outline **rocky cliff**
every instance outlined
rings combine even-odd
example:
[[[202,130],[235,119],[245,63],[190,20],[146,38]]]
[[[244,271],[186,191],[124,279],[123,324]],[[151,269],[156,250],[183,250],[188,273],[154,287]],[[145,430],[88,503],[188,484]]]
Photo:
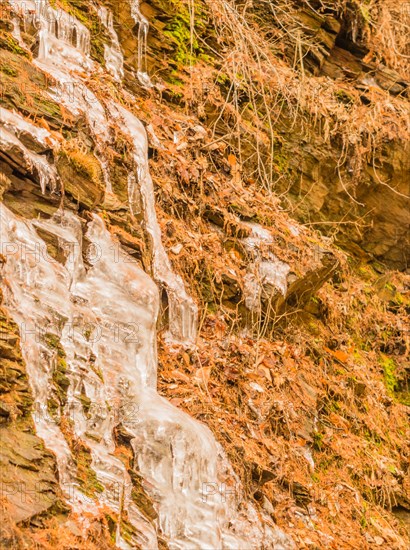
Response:
[[[409,407],[410,217],[408,43],[403,37],[410,18],[407,2],[239,2],[197,0],[107,1],[57,0],[46,2],[15,0],[1,3],[0,230],[1,241],[0,372],[2,546],[9,548],[256,548],[369,548],[407,549],[409,545],[410,489]]]

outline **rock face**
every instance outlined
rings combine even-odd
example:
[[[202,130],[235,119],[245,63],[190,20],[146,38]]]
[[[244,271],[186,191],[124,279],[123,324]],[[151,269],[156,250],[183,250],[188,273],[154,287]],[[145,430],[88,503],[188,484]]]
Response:
[[[0,435],[1,445],[0,456],[1,490],[2,496],[7,502],[5,512],[17,523],[27,521],[33,525],[42,526],[42,518],[66,515],[69,509],[61,497],[55,458],[46,448],[44,442],[35,433],[33,421],[31,417],[33,401],[29,382],[20,350],[20,337],[18,328],[0,304],[0,396],[1,400],[0,411]],[[2,544],[8,547],[7,533],[2,537]]]
[[[278,93],[271,101],[283,102],[281,109],[270,112],[257,94],[269,96],[269,91],[246,79],[252,42],[236,53],[245,77],[238,82],[232,77],[236,70],[227,54],[220,63],[220,74],[215,77],[221,84],[222,101],[218,102],[213,83],[199,84],[205,107],[203,116],[215,136],[241,157],[243,173],[250,172],[257,180],[260,163],[271,167],[271,185],[285,197],[284,205],[292,210],[303,223],[313,223],[324,233],[336,236],[339,245],[361,254],[370,261],[378,260],[395,269],[405,270],[409,263],[409,232],[410,188],[408,105],[409,82],[406,67],[406,45],[399,42],[404,23],[400,9],[389,3],[389,16],[381,4],[372,5],[368,14],[355,4],[342,7],[297,1],[284,10],[273,2],[271,11],[255,4],[246,12],[276,45],[263,51],[267,57],[270,53],[297,68],[298,80],[291,78],[282,65],[275,66],[276,78],[269,79],[273,64],[266,64],[266,85]],[[178,37],[167,32],[177,24],[171,10],[163,17],[161,2],[152,0],[142,6],[147,12],[155,14],[149,39],[149,59],[153,71],[164,71],[158,60],[166,51],[172,56],[182,54]],[[231,104],[230,87],[237,87],[238,99],[243,109],[235,123],[240,127],[244,139],[239,144],[230,134],[234,113],[223,108],[223,99]],[[393,61],[388,47],[382,40],[378,50],[373,34],[379,25],[389,33],[396,55]],[[252,110],[272,118],[273,133],[257,122],[249,107],[254,103]],[[204,26],[208,44],[214,45],[215,32],[204,20],[197,23]],[[228,44],[227,49],[236,50],[227,33],[217,38]],[[231,21],[232,33],[243,31]],[[185,98],[173,98],[181,104]],[[252,86],[259,92],[249,93]],[[263,182],[265,172],[259,176]]]
[[[407,550],[409,539],[399,521],[407,522],[410,505],[408,427],[410,281],[405,275],[388,271],[408,269],[410,249],[407,83],[401,60],[374,49],[377,9],[368,25],[367,6],[295,2],[284,7],[279,3],[245,5],[216,0],[95,1],[57,0],[49,3],[8,2],[0,28],[1,95],[0,100],[0,206],[5,215],[0,221],[0,273],[5,302],[0,304],[0,462],[4,514],[3,545],[10,548],[65,545],[75,548],[250,548],[272,550],[382,547]],[[37,341],[11,320],[11,313],[45,327]],[[24,365],[22,350],[33,360]]]
[[[265,14],[276,30],[272,32],[281,38],[286,59],[297,64],[298,70],[304,74],[317,76],[316,84],[333,82],[333,98],[349,109],[359,106],[355,116],[363,128],[350,126],[349,135],[344,137],[336,128],[332,131],[329,126],[314,123],[304,139],[304,120],[284,117],[280,126],[283,139],[282,152],[290,172],[288,181],[278,187],[292,203],[292,209],[303,222],[324,222],[320,229],[325,232],[333,227],[339,243],[349,251],[360,250],[369,259],[377,259],[396,269],[404,270],[409,267],[410,249],[410,176],[408,126],[408,103],[404,101],[399,108],[403,116],[400,123],[394,116],[394,108],[388,97],[409,98],[409,83],[406,67],[408,47],[399,42],[399,35],[406,20],[405,10],[390,4],[384,9],[376,2],[367,13],[352,3],[339,10],[334,6],[323,7],[319,2],[308,3],[296,1],[283,16]],[[373,34],[379,25],[390,32],[391,45],[396,55],[394,63],[384,43],[375,44]],[[325,112],[329,98],[322,97],[318,87],[309,92],[315,107],[315,116],[319,116],[322,101]],[[376,107],[378,120],[374,125],[369,123],[370,112]],[[348,123],[349,114],[345,113],[341,121],[342,125]],[[255,15],[259,20],[262,16],[255,7]]]
[[[408,159],[410,154],[409,144],[390,142],[383,146],[383,151],[369,164],[363,158],[364,169],[357,181],[353,182],[348,170],[339,174],[333,148],[319,140],[309,146],[309,153],[293,155],[299,146],[291,138],[287,142],[287,148],[296,183],[292,185],[290,192],[296,204],[296,211],[302,220],[308,220],[310,215],[315,217],[317,226],[321,220],[324,232],[328,224],[337,230],[337,240],[345,249],[354,253],[360,248],[364,257],[376,259],[396,269],[404,270],[409,266],[410,243],[409,239],[410,209],[410,176]]]

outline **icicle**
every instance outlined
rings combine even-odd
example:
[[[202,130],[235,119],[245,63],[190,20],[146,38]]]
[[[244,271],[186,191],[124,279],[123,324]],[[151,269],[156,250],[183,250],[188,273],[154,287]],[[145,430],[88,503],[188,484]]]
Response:
[[[117,81],[121,81],[124,76],[123,63],[124,65],[123,57],[117,34],[114,28],[112,12],[102,6],[98,8],[98,15],[102,23],[109,32],[111,40],[111,45],[104,44],[104,55],[106,68],[113,76]]]
[[[0,203],[1,250],[6,256],[3,290],[5,305],[20,328],[23,353],[38,410],[46,412],[53,366],[53,351],[48,348],[41,336],[47,333],[56,334],[64,350],[70,383],[64,415],[73,420],[75,435],[85,441],[91,450],[92,466],[103,489],[91,499],[85,497],[75,479],[75,467],[69,448],[56,422],[47,414],[35,414],[36,430],[56,456],[66,498],[81,517],[98,515],[104,505],[119,514],[123,508],[136,531],[130,547],[157,548],[156,535],[152,527],[143,517],[131,498],[132,485],[124,466],[114,453],[113,429],[120,423],[131,437],[136,462],[148,491],[158,506],[160,528],[172,549],[205,548],[291,549],[291,544],[277,528],[262,528],[256,511],[240,499],[241,485],[209,429],[170,404],[156,393],[156,323],[159,305],[158,289],[148,275],[120,249],[100,218],[96,214],[88,225],[86,236],[92,250],[88,256],[89,269],[85,270],[82,257],[83,244],[80,218],[70,211],[59,211],[51,220],[30,222],[19,219]],[[66,255],[64,263],[59,263],[48,256],[45,242],[36,233],[36,227],[55,235]],[[88,415],[83,414],[82,401],[85,392],[91,403]],[[120,548],[130,548],[118,531],[117,544]]]
[[[152,83],[147,72],[146,60],[147,42],[149,27],[149,23],[140,10],[139,0],[130,0],[131,6],[131,14],[135,22],[138,26],[138,35],[137,70],[137,76],[142,85],[148,87],[152,87]]]
[[[14,111],[10,111],[4,108],[0,107],[0,122],[5,128],[18,137],[22,135],[32,136],[33,141],[45,148],[54,147],[58,147],[59,143],[46,128],[41,128],[36,126]]]
[[[143,478],[143,485],[158,509],[158,525],[171,550],[199,548],[287,550],[294,547],[279,529],[262,525],[257,510],[242,500],[242,488],[219,445],[208,428],[173,406],[157,393],[156,325],[159,306],[159,293],[156,284],[122,249],[96,214],[87,225],[87,270],[83,262],[82,219],[70,211],[59,211],[49,220],[26,221],[17,217],[0,204],[1,251],[6,257],[2,287],[5,305],[22,332],[22,348],[36,403],[41,411],[46,411],[55,356],[37,332],[56,334],[64,350],[70,384],[63,414],[73,420],[75,435],[87,443],[91,452],[93,469],[102,488],[90,502],[75,479],[75,463],[58,424],[47,414],[35,415],[36,430],[56,456],[63,489],[79,518],[96,517],[106,505],[118,515],[124,511],[135,531],[129,544],[124,540],[119,525],[115,542],[121,548],[140,547],[154,549],[158,547],[155,529],[142,515],[132,499],[132,484],[125,467],[115,455],[114,428],[120,425],[130,436],[136,465]],[[48,2],[26,2],[35,7],[40,29],[40,54],[36,63],[63,86],[60,100],[72,113],[86,113],[91,131],[99,145],[97,153],[104,163],[104,147],[111,141],[104,107],[84,84],[81,73],[95,67],[89,57],[89,33],[78,21],[50,7]],[[163,245],[155,210],[155,197],[148,164],[147,137],[142,122],[120,105],[110,103],[113,117],[133,141],[136,172],[128,178],[130,210],[134,216],[142,209],[153,246],[153,275],[167,290],[170,307],[170,338],[191,345],[196,337],[197,310],[180,277],[174,273]],[[140,29],[138,72],[146,76],[145,53],[148,24],[134,0],[132,13]],[[26,163],[36,168],[41,179],[39,160],[6,128],[5,146],[17,148]],[[61,264],[49,257],[46,245],[35,229],[41,229],[54,236],[64,252]],[[83,413],[82,399],[85,393],[91,403],[88,416]],[[31,7],[25,20],[28,24],[32,18]],[[25,331],[25,327],[34,326],[34,331]],[[71,83],[73,87],[71,94],[66,89]]]
[[[120,105],[112,103],[111,110],[122,128],[132,139],[134,146],[134,158],[137,169],[137,179],[129,178],[129,199],[132,214],[136,213],[134,209],[136,204],[138,193],[136,186],[137,181],[142,198],[146,227],[152,238],[153,244],[153,265],[154,277],[165,286],[168,294],[169,306],[169,329],[170,337],[176,341],[189,344],[195,343],[197,324],[197,308],[193,301],[187,294],[181,277],[173,272],[170,261],[164,248],[162,241],[160,228],[156,217],[154,192],[148,164],[148,148],[146,132],[141,122],[132,114]]]
[[[0,205],[1,235],[1,250],[6,253],[6,276],[12,286],[4,288],[5,304],[13,310],[12,315],[21,328],[22,346],[36,404],[34,417],[37,432],[56,455],[64,494],[77,513],[84,517],[90,514],[97,517],[103,505],[109,506],[118,515],[123,505],[136,531],[134,546],[143,544],[150,548],[157,549],[156,536],[151,525],[143,517],[131,499],[131,481],[122,462],[114,456],[115,445],[111,433],[118,420],[118,411],[109,410],[115,402],[109,398],[113,388],[104,384],[90,366],[91,357],[103,351],[114,369],[118,365],[115,359],[115,350],[125,348],[122,360],[131,366],[137,345],[124,344],[122,339],[118,342],[116,326],[122,319],[109,317],[109,323],[102,325],[94,313],[95,299],[101,300],[98,291],[90,294],[93,286],[104,292],[110,288],[110,278],[90,275],[87,287],[84,282],[86,274],[82,258],[82,234],[80,217],[68,211],[60,211],[50,220],[25,222],[13,215],[4,205]],[[73,421],[75,435],[82,438],[91,449],[92,465],[104,490],[92,499],[83,494],[76,480],[74,462],[67,444],[56,422],[48,412],[49,391],[54,365],[54,356],[44,343],[44,335],[49,333],[55,334],[63,347],[70,381],[64,415]],[[112,262],[118,257],[117,248],[101,222],[96,222],[97,234],[102,231],[105,238],[94,241],[95,247],[91,261],[98,262],[101,255],[109,254]],[[63,266],[48,255],[46,243],[36,234],[36,227],[54,235],[67,256]],[[83,411],[81,400],[81,389],[86,380],[87,394],[94,400],[89,420]],[[151,287],[151,293],[156,293],[156,287],[145,273],[133,271],[142,281],[141,288]],[[103,330],[107,333],[106,349],[99,350],[96,343]],[[119,535],[117,541],[119,548],[131,548]],[[147,345],[150,352],[153,343],[150,325]],[[155,366],[155,355],[151,355],[151,362]],[[85,294],[82,298],[82,287]],[[91,433],[94,439],[87,436]]]
[[[94,69],[94,65],[89,56],[90,48],[90,34],[87,28],[75,18],[60,9],[56,10],[45,0],[38,2],[29,2],[23,15],[25,21],[31,21],[34,9],[37,17],[36,25],[39,29],[39,54],[35,63],[43,70],[56,79],[58,84],[50,90],[50,95],[56,102],[60,103],[75,116],[83,113],[88,121],[90,130],[96,141],[96,155],[101,165],[107,193],[112,193],[112,188],[106,155],[106,147],[111,141],[109,130],[109,123],[103,106],[93,92],[86,86],[81,75],[85,69],[89,74]]]
[[[46,333],[48,325],[55,326],[58,318],[53,316],[53,311],[65,309],[64,298],[65,275],[61,266],[55,266],[45,261],[45,244],[37,235],[29,222],[25,223],[13,214],[0,202],[0,220],[1,224],[0,239],[1,250],[6,253],[5,276],[9,282],[8,286],[3,286],[5,303],[12,311],[12,316],[20,328],[22,349],[34,397],[34,419],[37,433],[55,453],[59,469],[62,490],[76,512],[84,517],[94,508],[87,503],[87,498],[81,493],[75,480],[74,463],[67,442],[56,424],[47,413],[48,389],[54,363],[54,359],[41,340],[41,335]]]
[[[45,157],[31,151],[13,134],[4,127],[0,127],[0,144],[4,152],[11,155],[17,151],[19,155],[21,155],[25,168],[31,172],[36,171],[38,176],[41,189],[43,194],[44,194],[48,186],[53,193],[56,189],[58,176],[55,167],[49,163]]]
[[[20,21],[18,17],[14,17],[12,18],[13,30],[12,35],[17,41],[20,47],[24,49],[28,48],[27,47],[23,40],[21,33],[20,25]]]
[[[90,35],[88,29],[74,17],[62,10],[52,8],[48,1],[36,2],[37,8],[37,16],[43,26],[54,38],[67,44],[80,51],[84,56],[88,56],[90,52]]]

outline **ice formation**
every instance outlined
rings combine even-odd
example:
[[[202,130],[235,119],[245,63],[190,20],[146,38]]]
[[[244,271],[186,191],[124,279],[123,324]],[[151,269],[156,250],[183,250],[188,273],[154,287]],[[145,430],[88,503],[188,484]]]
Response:
[[[268,521],[263,522],[255,509],[242,498],[242,489],[220,446],[209,429],[166,401],[156,391],[157,378],[156,325],[159,307],[159,290],[153,279],[123,251],[97,213],[86,223],[73,211],[60,209],[48,220],[25,220],[0,203],[0,246],[6,261],[1,275],[4,304],[20,328],[22,349],[35,401],[34,419],[37,432],[56,456],[63,494],[84,523],[106,505],[120,517],[125,517],[134,529],[125,536],[119,525],[115,544],[121,548],[141,547],[145,550],[156,550],[158,532],[166,539],[170,549],[290,549],[292,545],[285,535]],[[81,74],[92,69],[89,32],[81,23],[61,10],[55,10],[46,2],[26,2],[34,8],[21,14],[26,27],[37,19],[40,43],[37,65],[60,82],[61,101],[74,114],[85,114],[97,145],[96,152],[109,177],[104,151],[110,140],[107,109],[87,86]],[[181,278],[174,273],[162,242],[160,228],[156,217],[154,192],[148,164],[146,132],[141,122],[127,109],[111,101],[108,108],[115,121],[132,140],[135,169],[128,179],[130,209],[135,215],[139,193],[147,231],[152,238],[154,279],[167,289],[170,306],[170,335],[173,340],[191,343],[195,340],[197,308],[186,292]],[[31,150],[19,140],[23,134],[32,138],[34,148],[54,145],[50,134],[26,121],[16,113],[4,112],[2,144],[19,152],[26,167],[40,183],[43,191],[54,183],[55,169],[45,156]],[[115,455],[114,428],[120,425],[129,434],[134,456],[134,465],[158,511],[158,522],[155,526],[145,518],[132,498],[130,477],[124,465]],[[84,441],[90,450],[98,487],[89,492],[77,479],[75,460],[60,427],[60,415],[71,419],[74,436]],[[50,335],[58,341],[64,356],[69,384],[63,411],[50,411],[49,401],[53,394],[52,380],[58,359],[56,348],[49,345]],[[41,236],[44,232],[53,237],[63,253],[58,261],[48,253],[47,245]],[[138,3],[133,2],[133,15],[145,37],[148,24],[139,11]],[[83,405],[84,395],[91,404],[86,414]],[[104,18],[108,28],[115,32],[106,12]]]

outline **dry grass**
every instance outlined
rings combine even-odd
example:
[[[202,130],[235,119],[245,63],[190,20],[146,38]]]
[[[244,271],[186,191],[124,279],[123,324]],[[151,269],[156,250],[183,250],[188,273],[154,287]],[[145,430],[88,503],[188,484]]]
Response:
[[[406,338],[399,324],[406,316],[404,303],[400,313],[386,311],[386,299],[368,296],[369,282],[346,270],[343,283],[327,285],[317,296],[323,313],[310,314],[306,311],[286,329],[277,330],[275,339],[268,340],[232,333],[222,313],[207,315],[203,322],[198,350],[189,354],[171,355],[161,346],[160,359],[160,387],[162,392],[177,405],[209,425],[226,450],[249,495],[261,500],[261,494],[274,504],[276,522],[295,538],[298,548],[308,548],[307,539],[320,548],[372,548],[375,540],[381,540],[387,549],[406,550],[409,542],[408,536],[390,511],[394,505],[410,499],[405,481],[410,471],[409,426],[405,407],[389,393],[379,363],[386,333],[394,329]],[[397,365],[407,363],[410,351],[410,341],[405,348],[397,348],[394,357]],[[255,473],[258,468],[272,473],[273,481],[261,485]],[[310,449],[315,463],[314,471],[303,455]],[[397,288],[405,289],[409,277],[396,280]],[[377,277],[370,269],[371,283],[376,285]],[[349,294],[343,289],[346,284],[351,286]],[[252,389],[255,382],[263,392]]]
[[[10,550],[51,550],[57,548],[64,550],[69,550],[73,549],[80,550],[107,550],[116,548],[115,544],[111,541],[110,536],[105,518],[101,518],[101,522],[94,521],[90,526],[85,536],[77,536],[81,528],[77,525],[75,516],[70,516],[67,525],[65,522],[68,518],[53,518],[44,520],[41,528],[35,527],[28,525],[16,525],[10,511],[7,499],[2,499],[1,504],[0,517],[1,521],[0,542],[1,548],[6,548]]]
[[[72,140],[64,143],[60,153],[65,156],[68,160],[79,173],[87,176],[91,181],[97,185],[99,185],[103,178],[101,166],[95,156],[88,152],[86,148],[81,146],[81,143],[77,142],[77,140]]]
[[[410,3],[406,0],[401,0],[397,1],[391,0],[378,0],[370,3],[369,12],[371,16],[369,44],[371,48],[369,57],[374,56],[374,58],[386,65],[398,71],[404,79],[408,80],[409,76],[410,48],[410,43],[408,39],[410,31]]]
[[[222,0],[212,0],[206,4],[219,41],[224,47],[215,52],[218,69],[210,75],[208,68],[191,69],[190,78],[195,94],[191,99],[201,114],[216,105],[218,109],[213,128],[215,140],[226,143],[238,159],[239,164],[248,177],[256,180],[266,189],[275,189],[278,181],[286,176],[286,167],[281,156],[281,131],[294,132],[307,141],[320,137],[322,146],[336,146],[341,151],[338,166],[341,183],[354,201],[354,183],[360,180],[365,165],[373,163],[384,142],[391,140],[406,140],[409,136],[409,118],[408,101],[379,89],[369,89],[367,98],[369,104],[363,104],[360,93],[353,85],[336,83],[330,79],[305,73],[302,60],[315,40],[303,44],[305,50],[299,59],[296,46],[296,61],[293,68],[279,57],[280,44],[301,39],[292,30],[299,22],[291,15],[296,11],[287,3],[274,6],[275,19],[282,30],[277,39],[272,41],[249,14],[251,7],[248,3],[238,7],[235,3]],[[350,25],[368,34],[373,43],[383,42],[383,47],[377,53],[398,51],[393,65],[399,65],[405,58],[399,27],[394,27],[392,17],[396,18],[398,8],[391,13],[384,4],[378,9],[380,21],[363,31],[363,15],[358,6]],[[204,80],[209,87],[203,105],[197,91],[205,87]],[[349,172],[349,190],[343,174],[347,168]],[[342,92],[349,98],[347,104],[339,99]],[[342,12],[343,6],[336,7]]]

